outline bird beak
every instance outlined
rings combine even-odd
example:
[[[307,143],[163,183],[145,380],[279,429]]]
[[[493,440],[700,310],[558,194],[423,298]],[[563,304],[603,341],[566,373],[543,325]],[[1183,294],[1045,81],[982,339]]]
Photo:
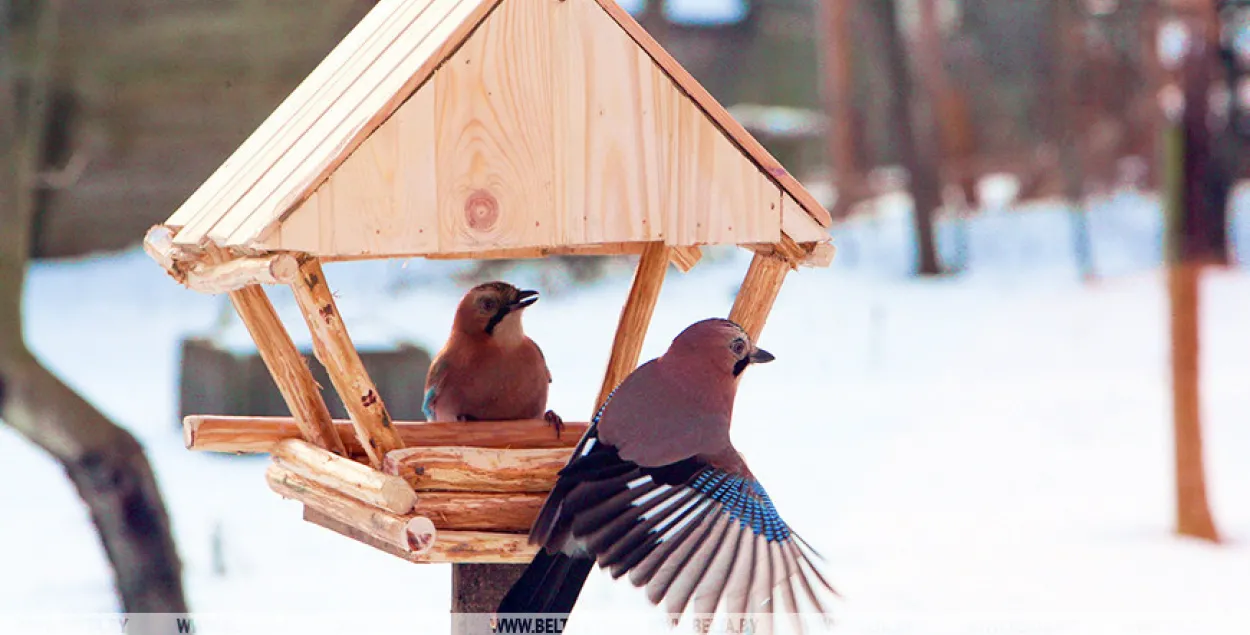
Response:
[[[774,355],[763,349],[755,348],[748,357],[751,363],[756,364],[768,363],[775,359]]]
[[[510,310],[520,310],[528,307],[537,302],[539,295],[538,291],[530,290],[520,290],[515,297],[506,307]]]

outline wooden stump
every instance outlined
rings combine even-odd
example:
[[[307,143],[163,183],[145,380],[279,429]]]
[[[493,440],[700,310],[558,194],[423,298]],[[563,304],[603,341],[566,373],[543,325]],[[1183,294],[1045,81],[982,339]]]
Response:
[[[522,574],[528,565],[524,564],[463,564],[457,563],[452,565],[452,599],[451,612],[455,614],[460,613],[481,614],[494,612],[505,594]],[[468,628],[474,620],[453,620],[452,635],[477,635]]]

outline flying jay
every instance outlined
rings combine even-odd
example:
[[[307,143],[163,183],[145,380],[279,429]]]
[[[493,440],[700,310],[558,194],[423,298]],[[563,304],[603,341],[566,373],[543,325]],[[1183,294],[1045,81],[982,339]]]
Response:
[[[546,408],[551,375],[541,349],[522,329],[522,312],[538,300],[538,291],[519,289],[508,283],[497,281],[480,284],[469,290],[458,304],[449,338],[434,358],[427,375],[422,410],[429,421],[511,420],[545,418],[559,434],[563,427],[560,417]]]
[[[798,614],[796,598],[806,598],[820,615],[827,614],[824,591],[837,595],[813,562],[820,556],[782,520],[766,492],[730,441],[730,424],[739,377],[749,365],[773,361],[773,355],[757,347],[736,323],[717,317],[694,323],[678,335],[663,355],[640,366],[619,385],[601,407],[548,496],[532,526],[528,540],[542,548],[499,604],[498,615],[525,613],[569,614],[595,562],[617,579],[626,574],[654,605],[663,602],[670,615],[681,615],[689,605],[699,614],[711,615],[722,605],[726,614],[766,613],[771,618],[775,602],[792,615]]]

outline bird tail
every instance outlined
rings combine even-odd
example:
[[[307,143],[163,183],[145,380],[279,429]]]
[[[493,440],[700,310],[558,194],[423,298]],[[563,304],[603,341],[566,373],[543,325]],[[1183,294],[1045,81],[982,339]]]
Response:
[[[562,553],[550,553],[545,549],[540,549],[534,559],[500,602],[497,614],[559,614],[566,615],[570,613],[594,564],[594,560],[590,558],[569,556]]]

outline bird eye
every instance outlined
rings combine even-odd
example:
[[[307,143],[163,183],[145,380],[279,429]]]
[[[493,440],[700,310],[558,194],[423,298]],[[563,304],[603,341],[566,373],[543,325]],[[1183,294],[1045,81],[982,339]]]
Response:
[[[745,349],[745,341],[739,338],[733,341],[730,346],[735,355],[740,356],[744,353]]]
[[[496,310],[496,300],[488,298],[482,301],[481,305],[484,310],[489,312]]]

